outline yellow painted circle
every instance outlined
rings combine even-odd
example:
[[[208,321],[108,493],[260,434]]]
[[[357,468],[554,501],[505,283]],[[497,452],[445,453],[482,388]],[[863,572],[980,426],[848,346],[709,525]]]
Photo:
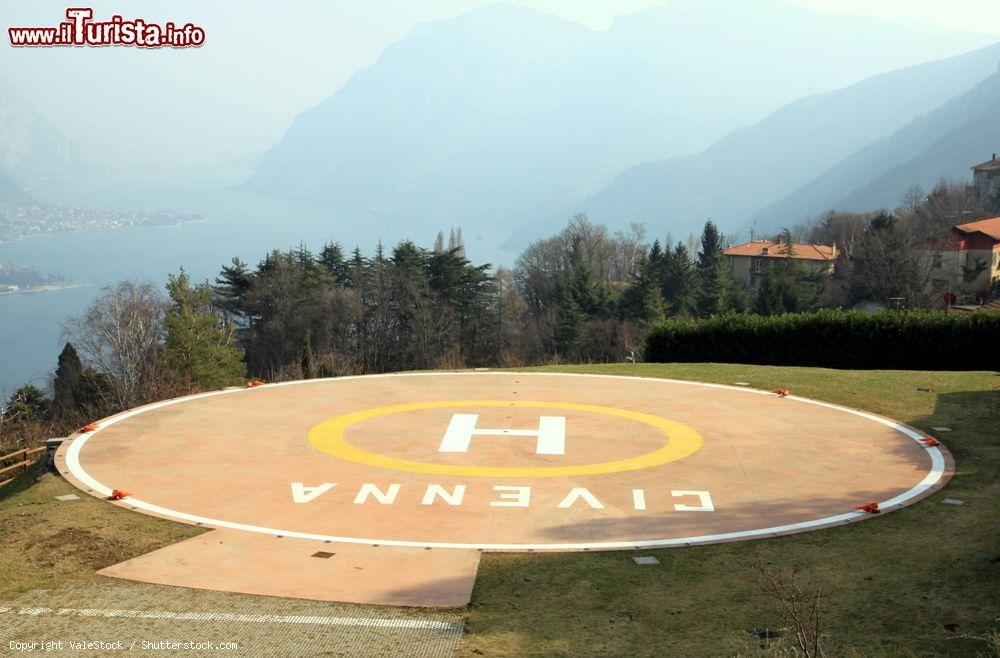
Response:
[[[392,470],[443,475],[506,477],[554,477],[605,474],[639,469],[659,465],[684,458],[698,451],[704,443],[701,435],[687,425],[649,414],[605,406],[558,402],[482,400],[461,400],[457,401],[436,401],[378,407],[340,415],[323,422],[311,429],[308,435],[309,441],[316,449],[344,460]],[[668,439],[664,446],[650,453],[627,459],[591,464],[555,467],[497,467],[438,464],[400,459],[361,449],[348,443],[345,438],[345,431],[351,426],[359,422],[383,416],[417,410],[453,407],[540,407],[590,412],[618,417],[641,422],[654,427],[665,433]]]

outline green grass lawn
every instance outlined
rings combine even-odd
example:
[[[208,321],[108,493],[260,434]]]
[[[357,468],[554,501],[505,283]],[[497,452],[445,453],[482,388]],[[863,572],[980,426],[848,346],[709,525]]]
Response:
[[[823,618],[830,655],[994,656],[997,647],[981,639],[1000,628],[1000,373],[991,372],[845,371],[713,364],[629,365],[548,367],[541,370],[679,378],[722,383],[745,382],[762,389],[786,388],[797,394],[884,414],[929,432],[933,426],[949,426],[955,431],[940,435],[956,459],[957,472],[945,489],[911,507],[860,524],[771,539],[688,548],[579,554],[484,554],[470,609],[462,655],[652,655],[685,656],[751,655],[781,649],[752,635],[750,631],[781,628],[781,619],[755,583],[751,562],[760,559],[772,569],[789,571],[799,564],[803,580],[830,588]],[[661,564],[641,567],[631,562],[632,555],[656,555]],[[967,501],[963,507],[940,504],[945,496]]]
[[[957,460],[957,473],[944,490],[911,507],[863,523],[766,540],[650,551],[553,554],[484,554],[469,613],[461,655],[621,655],[704,656],[774,654],[784,640],[758,640],[750,631],[782,628],[781,619],[755,585],[750,563],[760,559],[773,570],[788,570],[799,564],[803,580],[830,588],[823,619],[830,655],[998,656],[996,647],[981,639],[1000,628],[1000,376],[992,372],[879,372],[703,364],[640,365],[546,367],[552,371],[657,376],[725,383],[744,381],[763,389],[786,388],[797,394],[873,411],[930,431],[933,426],[947,425],[955,431],[941,436]],[[0,491],[0,600],[9,600],[24,591],[93,582],[95,570],[199,533],[200,529],[134,513],[90,499],[57,476],[47,475],[35,484],[30,473]],[[636,554],[657,556],[660,565],[639,567],[630,560]],[[52,496],[76,492],[82,499],[60,504]],[[963,498],[965,506],[941,505],[943,497]]]

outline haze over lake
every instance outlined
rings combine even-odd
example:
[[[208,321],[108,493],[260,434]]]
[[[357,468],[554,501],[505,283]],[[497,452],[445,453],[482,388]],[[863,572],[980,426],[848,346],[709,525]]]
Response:
[[[262,197],[238,188],[247,173],[242,170],[219,170],[180,175],[149,175],[110,179],[81,178],[47,182],[33,190],[52,202],[83,206],[145,208],[204,214],[204,221],[177,226],[157,226],[46,235],[0,245],[0,261],[41,268],[63,276],[69,281],[89,284],[83,287],[47,292],[0,296],[0,393],[7,392],[28,381],[45,385],[62,345],[61,326],[66,317],[84,310],[102,286],[128,278],[161,283],[183,266],[195,280],[213,280],[221,266],[238,257],[253,266],[271,250],[292,248],[302,243],[317,253],[325,242],[339,241],[347,252],[357,246],[369,255],[381,240],[388,248],[406,236],[429,248],[436,235],[414,235],[404,219],[382,218],[377,228],[369,218],[336,216],[332,211],[294,202]],[[477,262],[508,264],[513,256],[499,247],[507,233],[482,229],[477,233],[465,233],[468,256]]]

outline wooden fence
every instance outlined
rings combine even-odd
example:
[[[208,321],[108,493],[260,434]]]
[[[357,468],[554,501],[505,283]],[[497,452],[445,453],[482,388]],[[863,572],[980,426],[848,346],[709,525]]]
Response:
[[[32,466],[37,460],[39,454],[46,451],[45,445],[33,448],[24,448],[8,454],[0,456],[0,487],[12,481],[22,471]]]

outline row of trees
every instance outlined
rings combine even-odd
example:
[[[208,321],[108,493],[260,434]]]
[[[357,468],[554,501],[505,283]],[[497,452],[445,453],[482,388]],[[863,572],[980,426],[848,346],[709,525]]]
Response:
[[[664,317],[707,317],[743,312],[772,315],[871,301],[887,305],[902,297],[910,308],[930,305],[928,261],[917,248],[956,223],[990,215],[991,209],[965,186],[939,185],[929,196],[913,189],[897,211],[866,214],[829,213],[811,225],[782,232],[778,252],[790,257],[799,241],[838,245],[840,256],[832,279],[789,257],[775,262],[756,289],[748,290],[729,273],[722,253],[728,242],[712,222],[707,222],[699,240],[647,244],[641,226],[613,235],[603,226],[577,215],[561,233],[528,246],[510,269],[469,262],[459,232],[439,236],[430,250],[405,240],[388,252],[380,246],[368,257],[356,248],[348,256],[338,244],[327,244],[316,255],[304,247],[271,253],[253,267],[235,258],[213,282],[193,283],[184,271],[169,277],[165,294],[149,283],[125,282],[105,288],[86,312],[67,321],[67,339],[48,393],[30,385],[17,390],[0,413],[0,444],[36,433],[62,434],[90,419],[143,403],[190,392],[242,384],[248,376],[270,380],[413,369],[529,364],[562,360],[603,362],[636,359],[649,328]]]
[[[253,267],[237,259],[223,268],[214,283],[193,283],[184,271],[169,277],[165,295],[150,283],[126,282],[106,287],[86,311],[65,324],[67,340],[48,394],[31,385],[15,391],[0,419],[0,435],[26,434],[26,424],[43,424],[52,435],[67,432],[91,419],[166,397],[242,383],[249,377],[269,380],[413,369],[527,364],[552,361],[617,361],[636,357],[649,326],[666,315],[709,315],[746,308],[747,295],[723,266],[724,238],[712,223],[706,224],[699,251],[692,259],[688,247],[679,243],[664,252],[658,241],[647,246],[640,226],[616,235],[578,215],[559,234],[528,246],[511,269],[469,262],[459,232],[427,249],[405,240],[388,252],[380,246],[369,257],[356,248],[348,256],[338,244],[327,244],[316,255],[304,247],[272,252]]]

